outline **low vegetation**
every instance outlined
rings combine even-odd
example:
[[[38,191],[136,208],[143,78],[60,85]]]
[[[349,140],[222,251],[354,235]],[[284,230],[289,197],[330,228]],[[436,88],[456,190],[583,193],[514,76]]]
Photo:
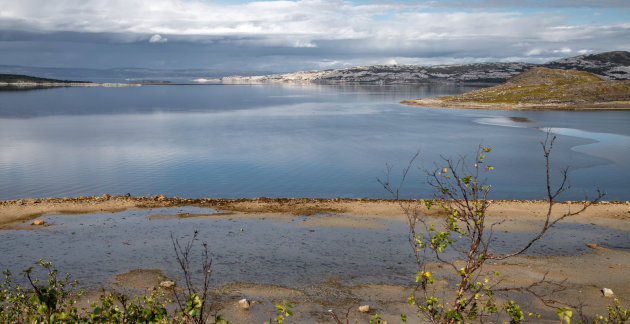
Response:
[[[512,77],[502,84],[465,93],[460,95],[400,101],[404,104],[419,106],[441,107],[484,108],[496,107],[500,108],[533,109],[548,108],[565,109],[630,108],[630,80],[612,81],[606,81],[591,73],[582,71],[550,69],[542,67],[538,67]]]
[[[442,97],[441,100],[448,102],[499,103],[512,104],[581,104],[622,101],[630,101],[630,81],[606,81],[591,73],[582,71],[560,70],[539,67],[517,75],[500,85],[473,91],[457,96]]]
[[[486,156],[491,152],[491,148],[480,146],[472,161],[467,161],[465,157],[454,159],[443,158],[443,166],[433,171],[427,171],[429,182],[435,190],[435,199],[414,202],[399,200],[400,191],[418,153],[413,157],[407,168],[403,170],[399,186],[392,186],[390,179],[391,167],[387,168],[386,179],[378,180],[400,205],[408,220],[409,242],[414,253],[417,269],[415,278],[416,288],[408,300],[410,305],[414,306],[418,317],[423,322],[439,323],[488,322],[500,322],[506,319],[511,323],[520,323],[530,319],[541,319],[539,314],[526,311],[516,302],[510,298],[510,294],[527,294],[536,298],[544,305],[555,309],[561,323],[570,324],[574,309],[581,310],[581,305],[554,299],[554,294],[564,289],[563,282],[549,281],[545,275],[539,280],[530,284],[521,286],[503,282],[500,273],[485,270],[486,263],[501,261],[523,254],[559,222],[566,218],[578,215],[603,198],[604,194],[598,188],[596,197],[591,200],[586,199],[582,206],[554,217],[552,212],[558,196],[570,189],[567,169],[563,169],[558,185],[554,188],[552,181],[550,156],[555,138],[548,133],[545,141],[541,143],[546,165],[546,198],[548,210],[542,226],[524,245],[515,247],[510,253],[496,253],[492,245],[493,227],[497,224],[486,224],[486,212],[491,203],[487,198],[492,187],[486,182],[486,173],[495,169],[486,162]],[[630,313],[616,303],[608,307],[608,316],[589,317],[579,312],[578,320],[584,323],[627,323]],[[435,207],[440,208],[447,214],[441,225],[431,218],[424,217],[420,212]],[[436,286],[437,280],[448,281],[447,289]],[[372,320],[377,323],[387,323],[377,315]],[[432,260],[443,267],[430,267]],[[410,319],[404,313],[401,318],[404,323]]]

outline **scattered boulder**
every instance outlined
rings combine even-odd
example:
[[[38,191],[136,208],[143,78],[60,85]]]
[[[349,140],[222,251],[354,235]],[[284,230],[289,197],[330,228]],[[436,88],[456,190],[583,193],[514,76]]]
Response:
[[[597,244],[591,243],[586,244],[587,247],[594,249],[599,248],[599,245]]]
[[[160,287],[165,288],[170,288],[175,286],[175,282],[171,280],[167,280],[160,282]]]
[[[158,196],[157,199],[159,201],[163,201],[167,199],[167,197],[163,194],[162,194]]]
[[[251,304],[251,302],[245,298],[242,299],[238,301],[238,305],[241,309],[245,309],[246,310],[250,308]]]
[[[24,200],[20,199],[19,201],[18,199],[16,203],[19,205],[24,205],[25,204]]]
[[[358,308],[360,312],[364,313],[368,313],[370,310],[370,306],[368,305],[361,305],[363,306],[359,306],[359,308]]]
[[[111,196],[108,194],[103,194],[102,197],[104,199],[109,199]]]
[[[44,223],[44,220],[38,219],[36,220],[34,220],[31,225],[44,225],[45,221]]]
[[[612,297],[614,294],[612,290],[608,288],[604,288],[601,290],[604,296],[607,297]]]

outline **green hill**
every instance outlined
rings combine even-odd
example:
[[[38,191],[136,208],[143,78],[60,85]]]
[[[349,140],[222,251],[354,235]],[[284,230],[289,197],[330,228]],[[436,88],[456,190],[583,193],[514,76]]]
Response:
[[[528,109],[536,109],[545,108],[549,109],[626,108],[630,108],[630,81],[606,81],[595,75],[588,72],[569,70],[561,70],[538,67],[519,74],[496,86],[476,90],[460,95],[414,100],[406,100],[400,103],[411,105],[468,108]]]

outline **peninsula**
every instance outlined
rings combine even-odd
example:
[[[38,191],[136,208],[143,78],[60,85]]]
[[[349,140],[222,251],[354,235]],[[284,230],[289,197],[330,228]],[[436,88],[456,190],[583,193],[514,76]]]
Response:
[[[111,87],[140,86],[140,84],[118,83],[95,83],[87,81],[73,81],[44,78],[14,74],[0,74],[0,87],[7,87],[24,89],[33,88],[63,87],[94,87],[98,86]]]
[[[493,109],[548,109],[571,110],[630,109],[630,81],[626,80],[607,81],[594,74],[583,71],[553,69],[542,67],[537,67],[512,77],[502,84],[468,92],[460,95],[400,101],[405,105],[429,107],[464,108]]]

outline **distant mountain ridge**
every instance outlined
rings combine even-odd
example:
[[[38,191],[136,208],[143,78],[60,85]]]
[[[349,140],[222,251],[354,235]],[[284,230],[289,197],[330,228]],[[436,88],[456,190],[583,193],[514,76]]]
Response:
[[[412,65],[386,65],[364,66],[342,69],[250,76],[231,76],[220,79],[224,83],[308,83],[331,84],[410,84],[433,83],[498,83],[503,82],[515,75],[536,67],[544,67],[556,69],[585,71],[590,72],[606,80],[630,80],[630,52],[622,51],[615,51],[596,54],[584,55],[552,61],[544,64],[522,63],[518,62],[508,63],[482,63],[455,65],[422,66]]]
[[[172,70],[162,69],[126,68],[100,69],[96,68],[59,68],[0,65],[0,73],[20,75],[35,75],[42,78],[62,80],[77,80],[74,82],[85,82],[118,83],[122,82],[162,84],[173,83],[225,83],[230,84],[253,83],[305,83],[328,84],[412,84],[435,83],[501,83],[515,75],[536,67],[546,67],[556,69],[585,71],[593,73],[606,80],[630,80],[630,51],[615,51],[596,54],[583,55],[551,61],[544,64],[538,64],[518,62],[496,63],[480,63],[453,65],[422,66],[414,65],[378,65],[316,71],[307,71],[279,74],[262,71],[245,71],[206,69],[178,69]]]
[[[615,51],[596,54],[578,56],[556,60],[542,65],[545,67],[553,69],[574,70],[590,72],[606,80],[630,80],[630,52],[624,51]]]
[[[0,73],[19,75],[36,75],[42,78],[62,80],[70,79],[79,82],[113,82],[117,83],[124,82],[139,82],[147,80],[156,81],[169,81],[173,83],[194,83],[193,79],[205,77],[215,79],[239,73],[245,75],[271,73],[264,71],[248,71],[205,69],[156,69],[134,68],[115,68],[109,69],[87,68],[72,68],[40,67],[5,65],[0,65]]]

